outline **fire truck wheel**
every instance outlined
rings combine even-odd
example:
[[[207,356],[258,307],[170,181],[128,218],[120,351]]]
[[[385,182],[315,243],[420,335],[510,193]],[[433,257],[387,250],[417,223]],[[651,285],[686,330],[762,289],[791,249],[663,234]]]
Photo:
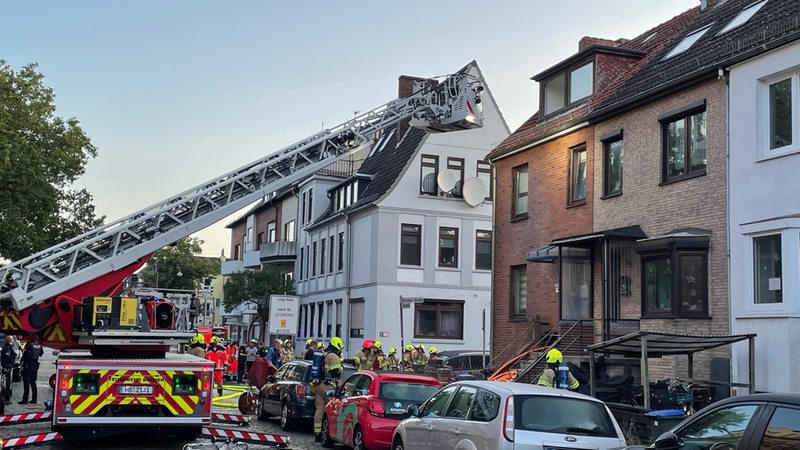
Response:
[[[56,374],[52,374],[49,378],[49,384],[52,389],[55,389],[56,383]]]
[[[246,392],[241,394],[238,401],[238,407],[240,412],[245,415],[249,415],[256,414],[258,409],[258,403],[259,401],[258,394],[248,393],[250,392]]]

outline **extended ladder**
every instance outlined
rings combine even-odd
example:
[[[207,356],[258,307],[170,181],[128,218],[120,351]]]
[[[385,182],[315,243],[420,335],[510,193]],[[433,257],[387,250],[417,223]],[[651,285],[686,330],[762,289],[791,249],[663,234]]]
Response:
[[[350,153],[371,144],[376,133],[405,119],[411,119],[411,125],[437,132],[453,131],[481,127],[483,120],[479,97],[483,89],[474,62],[437,84],[427,80],[417,84],[416,92],[409,97],[394,100],[339,125],[308,137],[266,157],[97,229],[0,268],[0,303],[20,311],[101,276],[132,264],[159,249],[216,223],[262,197],[270,196]]]

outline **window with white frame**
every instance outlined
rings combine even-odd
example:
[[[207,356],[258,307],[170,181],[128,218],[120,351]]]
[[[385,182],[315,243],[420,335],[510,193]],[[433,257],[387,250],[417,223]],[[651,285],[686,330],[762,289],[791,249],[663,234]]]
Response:
[[[273,221],[267,224],[267,242],[271,243],[276,242],[277,238],[276,229],[276,223],[277,222]]]
[[[492,176],[491,164],[483,161],[477,161],[477,177],[483,184],[486,189],[486,200],[492,200],[493,195]]]
[[[475,270],[491,270],[492,264],[492,232],[488,230],[476,230],[475,257]]]
[[[454,268],[458,267],[458,228],[440,227],[439,232],[439,267],[450,267]]]
[[[774,234],[753,238],[754,274],[754,302],[757,304],[783,303],[782,271],[781,234]]]
[[[400,264],[405,265],[413,265],[417,266],[421,265],[421,225],[417,224],[404,224],[401,225],[401,239],[400,260]]]
[[[295,240],[296,223],[294,219],[284,224],[284,231],[283,240],[292,242]]]
[[[576,205],[585,203],[586,199],[587,165],[587,148],[583,145],[578,147],[571,149],[571,163],[569,172],[570,176],[569,193],[568,205]]]
[[[758,138],[759,158],[770,158],[800,151],[800,141],[797,136],[800,132],[800,124],[797,119],[800,115],[800,105],[798,101],[800,89],[800,72],[784,73],[761,80],[758,92]]]
[[[451,197],[462,197],[462,190],[464,179],[464,158],[447,157],[447,170],[451,175],[455,183],[453,188],[449,194]]]

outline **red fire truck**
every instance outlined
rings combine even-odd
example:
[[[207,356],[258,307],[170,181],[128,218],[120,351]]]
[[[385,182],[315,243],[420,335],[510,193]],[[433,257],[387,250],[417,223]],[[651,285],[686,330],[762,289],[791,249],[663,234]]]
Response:
[[[363,113],[335,127],[318,132],[265,157],[121,219],[0,268],[0,322],[4,331],[61,351],[57,364],[52,426],[61,436],[110,434],[139,428],[149,431],[156,427],[184,435],[194,435],[203,427],[203,434],[214,435],[218,432],[202,426],[211,423],[212,369],[210,361],[174,353],[196,333],[188,321],[188,305],[173,303],[148,304],[149,299],[120,296],[125,279],[144,266],[156,250],[210,226],[270,194],[289,187],[351,153],[372,146],[383,132],[403,121],[432,132],[455,131],[481,127],[483,119],[480,102],[482,79],[476,64],[472,63],[442,80],[424,80],[417,83],[415,92]]]

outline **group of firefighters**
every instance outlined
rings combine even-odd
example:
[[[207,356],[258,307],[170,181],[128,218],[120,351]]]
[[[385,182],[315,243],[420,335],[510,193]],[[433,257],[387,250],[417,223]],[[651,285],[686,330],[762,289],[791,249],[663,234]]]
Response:
[[[354,365],[357,370],[369,369],[376,370],[405,371],[413,372],[426,365],[433,364],[440,359],[436,348],[432,346],[428,348],[428,353],[426,354],[425,346],[421,343],[416,347],[412,344],[406,344],[402,356],[398,357],[396,348],[392,347],[388,349],[388,356],[383,350],[381,341],[377,340],[367,339],[363,341],[361,350],[354,355],[353,359]]]

